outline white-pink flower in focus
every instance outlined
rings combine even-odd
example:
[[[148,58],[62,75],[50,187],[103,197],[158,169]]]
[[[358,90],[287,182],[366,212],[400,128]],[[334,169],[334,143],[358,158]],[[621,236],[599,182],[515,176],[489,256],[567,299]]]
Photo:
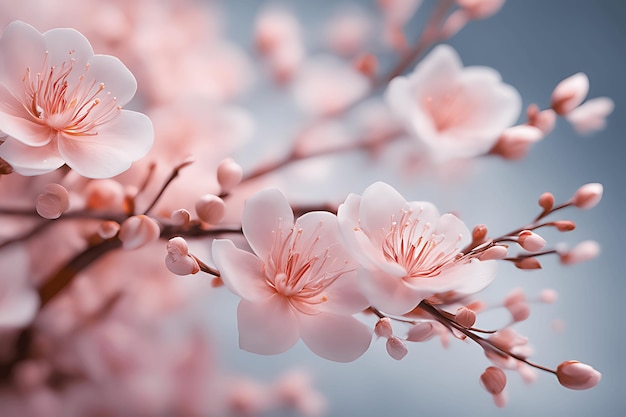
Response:
[[[403,121],[407,130],[419,141],[435,160],[443,160],[455,158],[469,158],[487,153],[495,144],[503,131],[517,121],[521,110],[521,99],[518,92],[511,86],[502,82],[498,72],[488,67],[464,67],[457,53],[451,46],[439,45],[419,63],[411,74],[394,78],[389,85],[386,94],[387,103],[399,119]]]
[[[337,216],[351,254],[363,265],[360,275],[361,288],[372,305],[389,314],[403,314],[412,310],[424,299],[440,293],[471,294],[481,290],[491,282],[496,272],[496,261],[483,261],[463,255],[460,251],[471,239],[471,234],[463,222],[452,214],[440,215],[435,206],[427,202],[407,202],[393,187],[379,181],[366,189],[361,197],[352,193],[339,208]]]
[[[15,21],[7,27],[0,40],[0,61],[4,63],[0,68],[0,129],[8,136],[0,148],[0,157],[10,163],[20,175],[36,175],[50,172],[66,164],[82,176],[93,178],[111,177],[128,169],[132,163],[145,155],[153,143],[153,129],[150,120],[144,114],[120,109],[134,97],[137,83],[133,75],[117,58],[105,55],[95,55],[87,39],[74,29],[53,29],[42,34],[26,23]]]
[[[227,288],[242,298],[238,307],[239,344],[242,349],[261,354],[279,354],[289,349],[301,338],[314,353],[328,359],[343,362],[355,360],[366,351],[371,341],[371,330],[351,315],[365,309],[369,304],[358,288],[356,274],[357,264],[343,246],[336,217],[329,212],[309,212],[295,221],[292,210],[283,194],[275,189],[266,189],[252,196],[245,205],[242,222],[243,233],[254,253],[238,249],[230,240],[216,240],[213,244],[213,259]]]

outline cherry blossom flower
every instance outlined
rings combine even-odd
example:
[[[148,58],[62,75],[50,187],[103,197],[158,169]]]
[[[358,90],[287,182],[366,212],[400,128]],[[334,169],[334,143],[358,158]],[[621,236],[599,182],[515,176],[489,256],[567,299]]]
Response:
[[[496,143],[501,133],[518,119],[521,109],[521,99],[518,92],[512,86],[502,83],[499,73],[488,67],[464,67],[453,47],[440,45],[421,61],[410,75],[397,77],[392,80],[386,92],[387,103],[409,131],[430,154],[434,160],[474,157],[488,152]]]
[[[5,63],[0,70],[0,128],[8,137],[0,147],[0,157],[12,165],[16,172],[23,175],[36,175],[50,172],[66,164],[83,176],[93,178],[111,177],[128,169],[132,163],[145,155],[153,143],[153,129],[150,120],[141,113],[120,109],[133,98],[136,88],[136,80],[127,68],[115,57],[104,55],[95,55],[90,44],[83,35],[72,29],[54,29],[42,34],[26,23],[16,21],[9,25],[0,40],[0,60]]]
[[[489,284],[494,277],[496,270],[496,261],[483,261],[463,255],[459,250],[472,239],[470,232],[461,220],[451,214],[440,215],[435,206],[427,202],[407,202],[393,187],[378,181],[366,189],[362,196],[351,194],[339,208],[338,213],[339,224],[346,239],[348,249],[363,267],[360,274],[361,288],[372,305],[390,314],[403,314],[412,310],[424,299],[439,293],[454,292],[461,294],[475,293]]]
[[[336,217],[329,212],[309,212],[295,221],[292,211],[284,195],[276,189],[266,189],[251,197],[244,208],[242,224],[244,234],[255,254],[238,249],[229,240],[216,240],[213,245],[213,258],[220,272],[225,285],[234,293],[242,298],[238,307],[239,344],[242,349],[261,354],[278,354],[290,349],[300,338],[315,353],[327,359],[344,362],[356,359],[368,349],[371,339],[371,330],[351,315],[369,306],[355,283],[357,264],[343,247]]]

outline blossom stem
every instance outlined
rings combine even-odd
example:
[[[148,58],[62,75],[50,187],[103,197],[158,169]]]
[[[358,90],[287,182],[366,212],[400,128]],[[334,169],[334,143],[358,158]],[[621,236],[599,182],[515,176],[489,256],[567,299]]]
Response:
[[[484,349],[489,349],[495,352],[512,358],[540,370],[551,373],[556,374],[556,371],[538,364],[531,362],[525,358],[500,347],[488,340],[476,334],[470,329],[465,328],[449,318],[439,309],[426,301],[422,301],[417,307],[428,313],[434,318],[448,328],[450,331],[455,330],[461,333],[475,342]]]
[[[145,210],[142,214],[147,214],[158,202],[168,187],[171,183],[179,174],[182,169],[190,165],[190,164],[194,162],[190,160],[186,160],[174,167],[170,175],[161,188],[153,200]]]

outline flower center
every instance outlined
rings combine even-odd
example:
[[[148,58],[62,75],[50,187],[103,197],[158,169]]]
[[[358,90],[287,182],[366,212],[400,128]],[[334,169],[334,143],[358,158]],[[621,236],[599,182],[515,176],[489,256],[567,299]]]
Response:
[[[398,222],[392,218],[390,227],[383,237],[382,244],[382,251],[387,260],[398,264],[405,269],[407,278],[429,278],[437,276],[444,269],[457,259],[459,252],[457,245],[461,239],[459,235],[453,243],[442,234],[435,234],[430,232],[431,224],[420,219],[419,213],[413,217],[413,210],[403,210]]]
[[[332,246],[323,248],[319,247],[320,238],[315,231],[306,237],[303,229],[291,228],[287,234],[280,228],[274,232],[274,241],[265,264],[266,281],[277,293],[287,297],[292,305],[302,312],[313,315],[316,311],[310,307],[324,302],[328,300],[324,293],[327,287],[342,275],[348,271],[346,267],[347,260],[343,261],[332,255]]]
[[[457,88],[455,91],[449,92],[441,96],[433,96],[429,95],[422,100],[422,104],[430,115],[435,127],[438,132],[443,132],[458,126],[465,122],[468,118],[470,109],[466,104],[460,88]]]
[[[30,67],[26,68],[23,80],[26,94],[23,103],[25,108],[37,123],[46,125],[54,130],[63,132],[70,135],[97,135],[96,128],[102,124],[107,123],[119,114],[121,107],[117,105],[116,100],[105,88],[104,83],[98,83],[94,80],[85,82],[85,77],[90,67],[86,65],[83,73],[79,74],[74,66],[75,60],[71,55],[74,51],[70,51],[68,60],[59,65],[53,66],[49,65],[47,52],[41,72],[33,73]]]

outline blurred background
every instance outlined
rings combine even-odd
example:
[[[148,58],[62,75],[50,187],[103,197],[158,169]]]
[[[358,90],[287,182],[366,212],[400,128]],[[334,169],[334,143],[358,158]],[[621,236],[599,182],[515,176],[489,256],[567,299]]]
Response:
[[[626,3],[620,0],[524,0],[508,0],[497,16],[471,23],[448,41],[458,52],[465,65],[489,66],[499,71],[504,81],[518,89],[525,105],[536,103],[543,108],[549,106],[550,94],[559,81],[579,71],[587,74],[591,83],[589,97],[610,96],[616,103],[605,130],[583,138],[561,119],[553,133],[533,147],[525,160],[510,162],[487,156],[468,168],[462,176],[443,177],[435,173],[420,173],[419,179],[393,170],[375,165],[368,156],[359,155],[302,163],[281,172],[277,179],[293,200],[315,197],[339,202],[350,192],[360,193],[373,181],[385,179],[411,200],[430,200],[443,211],[456,211],[469,226],[484,222],[495,236],[530,221],[538,213],[537,196],[550,190],[560,202],[568,199],[581,184],[600,181],[606,189],[602,202],[590,212],[571,210],[562,215],[577,222],[577,230],[567,235],[545,233],[551,243],[564,240],[571,244],[588,239],[598,240],[602,248],[601,256],[590,262],[565,268],[555,259],[545,260],[541,271],[521,271],[503,264],[494,283],[481,298],[497,304],[512,288],[523,287],[530,298],[545,288],[554,288],[560,296],[555,305],[534,305],[529,320],[516,326],[518,332],[528,337],[535,350],[532,360],[552,368],[571,358],[590,364],[604,375],[600,384],[592,390],[577,392],[561,387],[552,375],[540,374],[535,383],[527,386],[516,374],[509,374],[509,402],[505,409],[495,408],[489,395],[478,385],[478,377],[490,363],[477,345],[455,340],[444,350],[438,340],[409,345],[409,354],[400,362],[387,356],[383,341],[377,341],[363,357],[350,364],[331,363],[315,356],[301,343],[284,355],[265,357],[238,350],[236,320],[237,298],[222,288],[209,295],[202,308],[217,344],[221,367],[268,380],[293,367],[310,370],[320,391],[329,399],[328,416],[411,416],[415,415],[508,416],[625,416],[626,408],[622,379],[626,372],[622,297],[626,295],[625,274],[618,229],[626,200],[623,155],[626,120],[623,116],[626,66]],[[250,112],[256,128],[248,145],[233,154],[249,171],[291,139],[303,122],[289,94],[268,86],[264,74],[254,66],[250,89],[232,101]],[[253,57],[254,20],[265,3],[249,0],[209,1],[218,31]],[[343,2],[298,0],[280,3],[300,19],[310,55],[322,52],[326,24]],[[43,31],[61,23],[45,20],[56,2],[40,2],[46,8],[23,8],[8,0],[2,0],[2,24],[19,17]],[[418,37],[433,2],[426,1],[404,30],[409,42]],[[374,0],[350,2],[361,13],[374,17],[379,13]],[[390,68],[393,56],[380,52],[380,69]],[[84,21],[67,19],[62,24],[83,30]],[[562,330],[554,331],[562,319]]]

